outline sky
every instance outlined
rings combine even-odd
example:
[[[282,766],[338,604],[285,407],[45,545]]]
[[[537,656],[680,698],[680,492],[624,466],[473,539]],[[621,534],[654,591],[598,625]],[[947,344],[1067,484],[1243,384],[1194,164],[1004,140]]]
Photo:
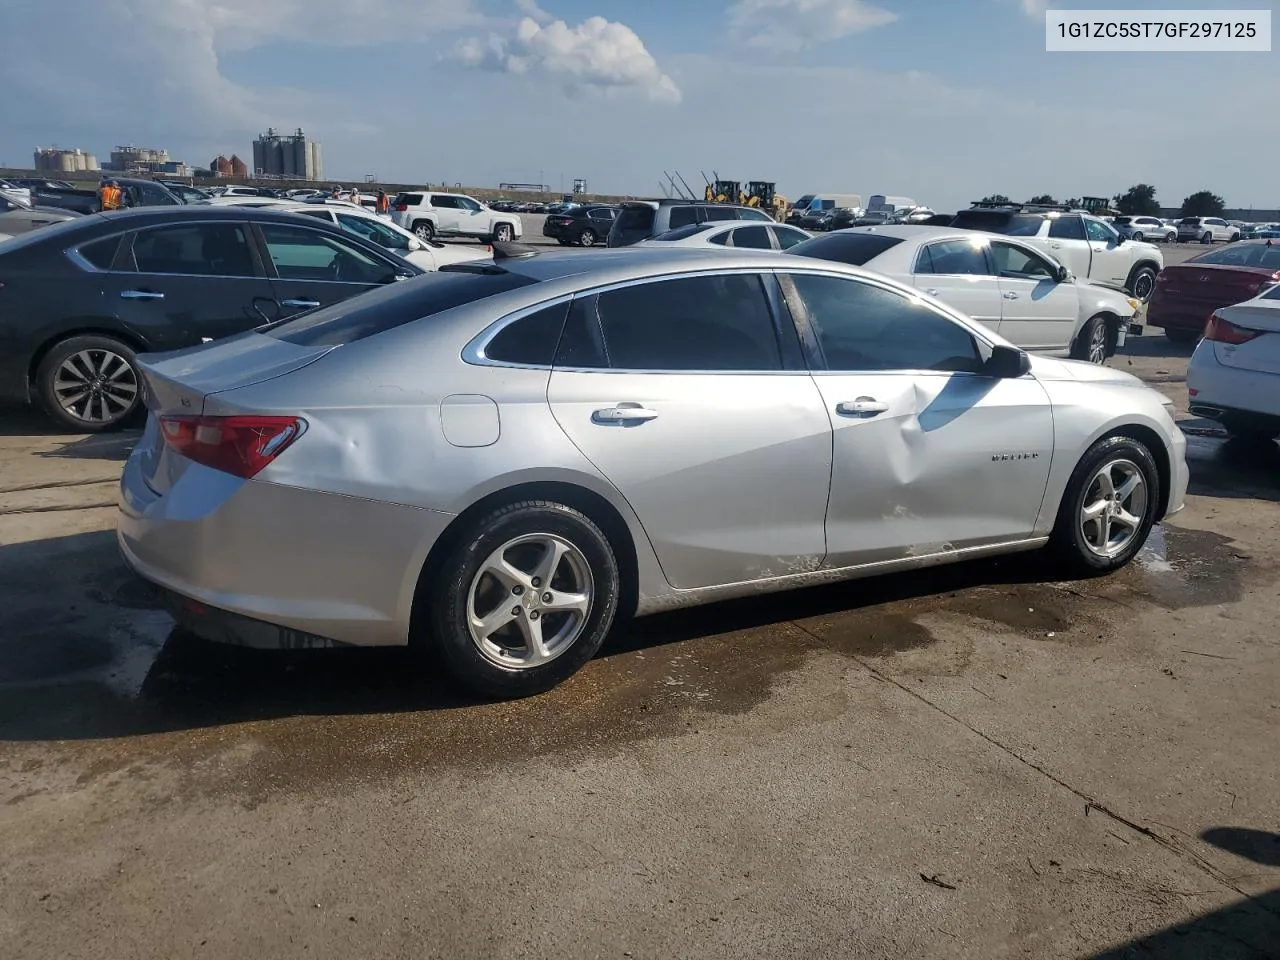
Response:
[[[1111,196],[1138,182],[1152,183],[1166,207],[1203,188],[1219,193],[1231,207],[1280,207],[1280,127],[1274,121],[1280,53],[1046,53],[1044,9],[1101,8],[1274,9],[1277,0],[1127,0],[1123,3],[1012,0],[58,0],[55,32],[43,4],[6,2],[0,16],[0,165],[28,166],[35,146],[79,147],[105,159],[115,144],[153,146],[200,167],[219,154],[251,158],[251,140],[268,127],[303,130],[322,143],[326,179],[495,186],[500,182],[545,182],[557,191],[584,177],[591,192],[657,196],[664,171],[679,171],[696,190],[714,170],[727,180],[773,180],[789,198],[815,192],[905,195],[939,210],[953,210],[985,195]]]

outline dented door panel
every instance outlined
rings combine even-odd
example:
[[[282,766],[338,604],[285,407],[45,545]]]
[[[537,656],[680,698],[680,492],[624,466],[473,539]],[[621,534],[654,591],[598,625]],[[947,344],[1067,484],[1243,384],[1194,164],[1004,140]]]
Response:
[[[1033,378],[999,379],[966,373],[892,372],[888,373],[818,373],[814,375],[834,428],[831,492],[826,520],[827,567],[839,567],[921,556],[1031,537],[1044,496],[1053,450],[1052,409],[1042,386]]]

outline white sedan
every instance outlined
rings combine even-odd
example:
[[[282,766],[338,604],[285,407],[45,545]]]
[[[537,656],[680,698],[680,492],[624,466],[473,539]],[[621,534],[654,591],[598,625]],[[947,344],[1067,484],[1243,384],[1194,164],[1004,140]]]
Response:
[[[257,198],[242,198],[242,206],[265,206],[322,220],[392,251],[422,269],[433,272],[446,263],[488,259],[493,255],[491,246],[447,244],[420,238],[373,211],[344,202],[313,203]]]
[[[1280,434],[1280,284],[1249,301],[1216,309],[1206,325],[1203,337],[1193,353],[1188,370],[1187,381],[1190,413],[1219,421],[1231,435],[1244,439],[1269,441]]]
[[[1123,345],[1139,302],[1118,291],[1076,279],[1066,267],[1030,245],[1008,236],[974,231],[906,225],[858,227],[835,231],[790,248],[786,253],[862,266],[897,279],[965,313],[1023,349],[1037,353],[1062,355],[1101,364]]]
[[[633,246],[691,247],[704,248],[712,246],[766,250],[785,250],[812,237],[808,232],[789,225],[779,224],[768,224],[750,221],[728,220],[724,221],[709,221],[678,228],[640,242]]]

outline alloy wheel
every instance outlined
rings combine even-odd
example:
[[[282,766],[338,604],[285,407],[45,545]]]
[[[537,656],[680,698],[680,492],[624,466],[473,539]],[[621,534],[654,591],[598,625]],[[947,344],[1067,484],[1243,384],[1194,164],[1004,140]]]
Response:
[[[1154,279],[1148,271],[1144,270],[1138,274],[1134,281],[1133,290],[1133,294],[1136,299],[1145,302],[1150,298],[1154,288]]]
[[[97,425],[115,422],[129,413],[138,397],[139,387],[136,373],[129,361],[119,354],[107,349],[92,348],[80,351],[68,357],[58,366],[53,382],[53,393],[58,403],[64,411],[77,420]]]
[[[1087,358],[1089,362],[1100,365],[1104,364],[1107,358],[1107,330],[1104,322],[1095,322],[1090,333]]]
[[[1095,473],[1087,486],[1078,520],[1083,541],[1090,551],[1100,557],[1109,558],[1117,556],[1125,551],[1139,534],[1148,506],[1148,488],[1142,471],[1136,463],[1127,459],[1116,459],[1103,464]]]
[[[572,647],[582,633],[593,603],[594,582],[586,556],[571,542],[553,534],[537,533],[515,537],[492,552],[474,575],[468,593],[466,615],[472,642],[485,660],[508,669],[526,670],[548,663]]]

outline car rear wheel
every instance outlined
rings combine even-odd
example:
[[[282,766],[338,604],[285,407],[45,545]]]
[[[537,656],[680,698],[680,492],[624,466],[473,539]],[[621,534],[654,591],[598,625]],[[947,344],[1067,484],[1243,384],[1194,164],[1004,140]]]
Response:
[[[508,243],[512,241],[514,236],[514,231],[511,225],[507,223],[500,223],[495,226],[493,240],[496,242]]]
[[[1071,353],[1072,359],[1081,360],[1100,365],[1104,364],[1110,354],[1111,337],[1106,318],[1102,316],[1094,316],[1083,326],[1072,346]]]
[[[1134,298],[1143,302],[1148,301],[1154,290],[1157,275],[1157,271],[1151,266],[1141,266],[1131,275],[1128,287],[1130,293]]]
[[[1144,545],[1154,521],[1160,498],[1160,480],[1151,452],[1141,443],[1129,437],[1109,437],[1095,443],[1084,455],[1069,480],[1059,510],[1050,545],[1055,556],[1073,571],[1082,573],[1103,572],[1116,569],[1128,563]]]
[[[1131,236],[1130,240],[1141,242],[1144,238],[1144,234],[1140,231],[1135,231]]]
[[[1213,236],[1211,232],[1205,232],[1201,237],[1202,244],[1212,244],[1213,240]]]
[[[126,423],[141,407],[141,378],[137,370],[134,352],[128,345],[114,338],[98,335],[84,335],[69,338],[53,346],[43,358],[36,375],[36,389],[42,404],[51,417],[64,429],[82,433],[98,433],[116,429]]]
[[[1196,342],[1201,338],[1201,331],[1175,328],[1165,328],[1165,335],[1172,343],[1184,344]]]
[[[588,247],[593,246],[597,241],[597,236],[592,229],[588,228],[583,230],[578,239],[579,246]]]
[[[434,239],[435,235],[435,229],[433,224],[429,221],[420,221],[414,224],[413,231],[416,236],[423,240],[430,241]]]
[[[1176,231],[1171,231],[1165,235],[1165,241],[1168,243],[1175,243],[1177,239],[1177,235]]]
[[[498,698],[522,697],[550,690],[580,669],[598,650],[614,621],[620,592],[619,569],[611,544],[600,528],[582,512],[553,501],[523,501],[500,508],[475,522],[441,564],[431,596],[432,642],[453,679],[481,695]]]

